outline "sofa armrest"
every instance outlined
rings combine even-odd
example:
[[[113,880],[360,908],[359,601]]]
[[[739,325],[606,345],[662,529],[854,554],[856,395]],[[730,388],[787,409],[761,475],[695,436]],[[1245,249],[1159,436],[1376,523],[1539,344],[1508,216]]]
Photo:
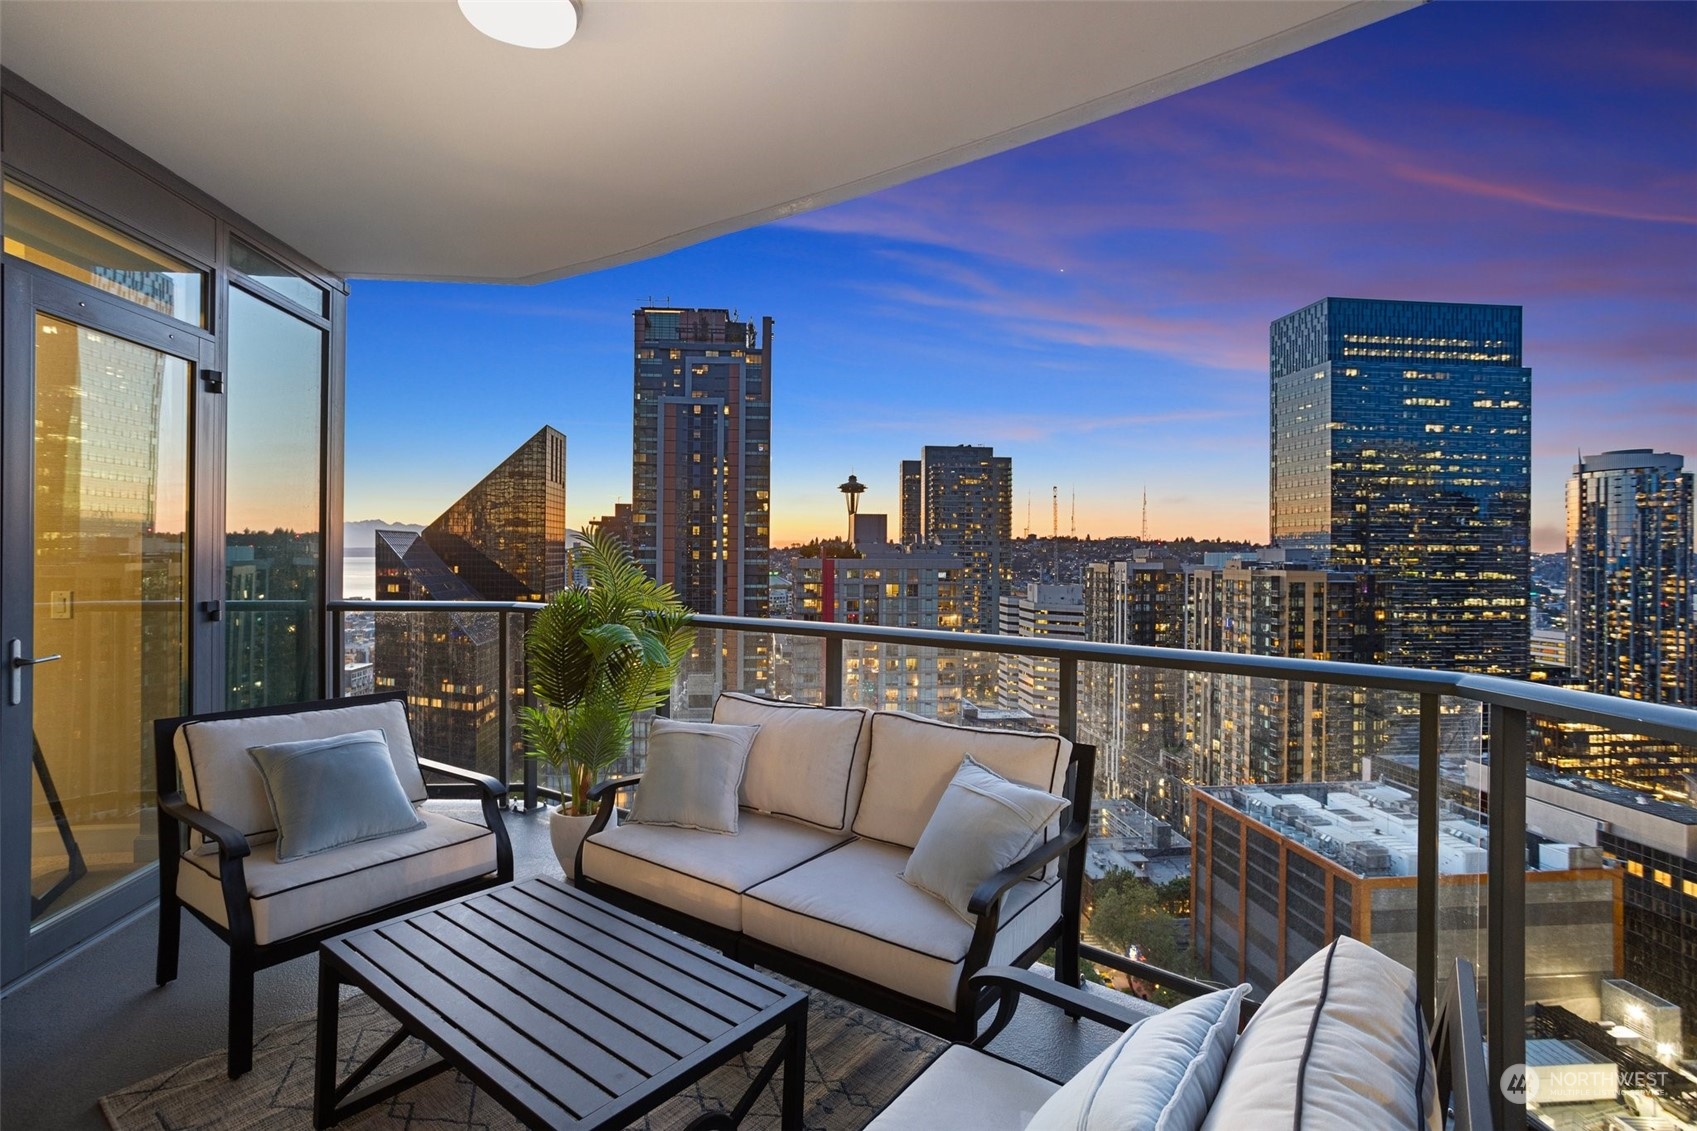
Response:
[[[599,803],[608,800],[615,794],[626,789],[632,788],[639,784],[641,778],[641,774],[602,780],[594,785],[589,792],[589,799]]]
[[[495,777],[473,770],[430,759],[421,757],[417,759],[421,771],[455,779],[461,782],[479,786],[485,796],[498,800],[506,796],[508,791]]]
[[[218,844],[220,857],[225,860],[234,860],[249,856],[251,849],[245,834],[189,803],[180,791],[160,795],[158,801],[160,811],[201,833]]]
[[[980,917],[1006,892],[1050,862],[1063,856],[1084,839],[1087,827],[1076,822],[1066,828],[1057,836],[985,880],[976,888],[968,906],[969,913]]]
[[[990,1025],[970,1043],[981,1050],[1001,1032],[1012,1018],[1022,997],[1031,997],[1057,1007],[1073,1017],[1086,1019],[1123,1031],[1165,1010],[1129,997],[1122,1001],[1069,986],[1021,968],[1001,966],[986,968],[972,975],[970,981],[975,991],[988,989],[996,993],[998,999],[997,1012]]]

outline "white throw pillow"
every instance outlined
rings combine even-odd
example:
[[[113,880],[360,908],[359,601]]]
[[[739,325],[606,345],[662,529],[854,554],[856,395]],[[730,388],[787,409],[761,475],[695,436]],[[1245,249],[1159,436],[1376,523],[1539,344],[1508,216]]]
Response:
[[[1359,1131],[1363,1128],[1410,1131],[1437,1131],[1441,1126],[1436,1100],[1435,1075],[1412,971],[1355,939],[1342,937],[1309,958],[1268,996],[1238,1040],[1205,1127],[1211,1131],[1236,1131],[1247,1126],[1296,1127],[1309,1131]]]
[[[673,826],[734,834],[738,831],[738,793],[751,746],[760,727],[686,722],[657,718],[650,729],[646,765],[629,814],[630,823]]]
[[[1235,1041],[1242,1000],[1250,988],[1247,984],[1189,1000],[1139,1023],[1071,1079],[1038,1110],[1024,1131],[1197,1131],[1214,1099]]]
[[[1067,803],[1066,799],[1008,780],[966,755],[951,780],[918,841],[901,876],[909,884],[942,900],[964,919],[976,921],[967,908],[977,886],[1033,849],[1043,838],[1045,828]]]

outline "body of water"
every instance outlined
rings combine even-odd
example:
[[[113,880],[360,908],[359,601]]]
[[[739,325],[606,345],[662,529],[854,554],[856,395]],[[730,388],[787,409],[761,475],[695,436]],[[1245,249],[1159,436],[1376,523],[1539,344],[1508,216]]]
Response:
[[[348,598],[375,599],[375,554],[349,554],[344,556],[343,565],[343,597]]]

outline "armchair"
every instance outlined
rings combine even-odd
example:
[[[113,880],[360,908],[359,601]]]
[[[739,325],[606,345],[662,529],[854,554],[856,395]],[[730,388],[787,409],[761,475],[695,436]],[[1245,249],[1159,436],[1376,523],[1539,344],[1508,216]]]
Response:
[[[182,909],[186,909],[229,946],[228,1073],[234,1079],[252,1067],[254,976],[261,969],[310,953],[325,938],[513,879],[512,849],[498,806],[507,789],[493,777],[416,756],[401,694],[386,694],[157,720],[155,730],[160,852],[160,915],[156,977],[161,987],[177,977]],[[382,729],[402,787],[423,824],[417,829],[279,862],[274,844],[278,834],[262,776],[247,751],[251,746],[339,735],[369,729]],[[425,774],[474,788],[482,801],[483,825],[430,810]]]

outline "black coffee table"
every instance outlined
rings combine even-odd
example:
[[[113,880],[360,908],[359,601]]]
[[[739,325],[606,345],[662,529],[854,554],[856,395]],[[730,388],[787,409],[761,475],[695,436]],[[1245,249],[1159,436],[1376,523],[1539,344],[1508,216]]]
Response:
[[[732,1113],[704,1115],[692,1128],[734,1128],[782,1065],[782,1127],[801,1128],[808,995],[556,881],[544,877],[484,892],[329,940],[320,949],[314,1126],[322,1129],[453,1066],[532,1128],[610,1129],[625,1126],[781,1028],[785,1034]],[[401,1022],[401,1030],[339,1084],[336,1080],[340,985],[357,985]],[[420,1038],[436,1055],[418,1068],[361,1089],[370,1072],[409,1035]]]

